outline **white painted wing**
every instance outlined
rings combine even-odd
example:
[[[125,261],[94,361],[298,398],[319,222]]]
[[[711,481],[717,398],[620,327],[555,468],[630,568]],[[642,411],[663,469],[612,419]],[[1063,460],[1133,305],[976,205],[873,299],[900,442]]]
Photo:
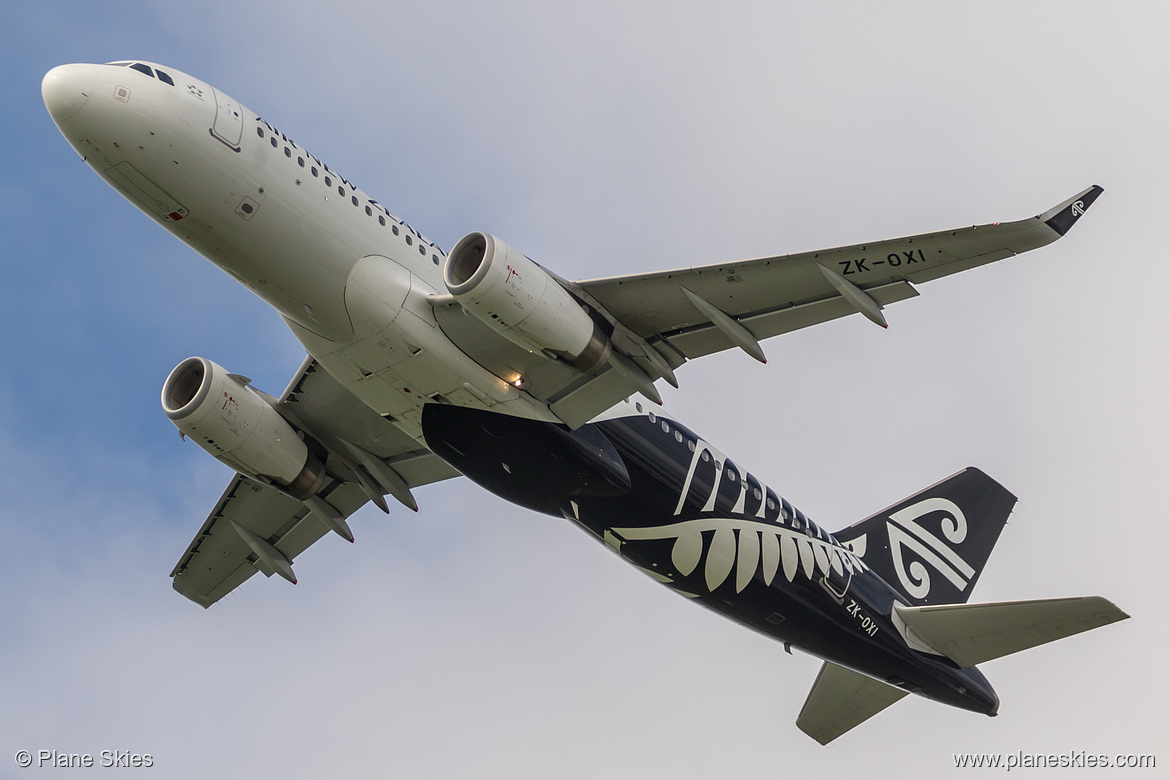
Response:
[[[275,571],[264,563],[235,527],[232,521],[265,542],[290,561],[331,530],[305,504],[274,489],[238,475],[234,477],[171,574],[174,590],[207,608],[259,571],[270,577]],[[377,457],[400,477],[409,488],[458,476],[458,472],[359,401],[311,359],[306,360],[279,401],[278,410],[331,451],[340,451],[342,439]],[[346,519],[370,499],[358,484],[330,478],[319,496]]]
[[[1021,221],[983,225],[819,251],[653,273],[579,281],[570,287],[588,303],[607,313],[636,338],[623,342],[620,330],[614,336],[614,346],[636,356],[635,341],[642,338],[660,352],[673,369],[690,359],[737,346],[736,341],[690,300],[694,295],[721,311],[759,340],[858,312],[871,302],[878,307],[918,295],[914,285],[993,262],[1052,243],[1066,233],[1103,190],[1095,185],[1043,214]],[[863,292],[864,307],[857,300],[854,290]],[[654,366],[643,360],[640,365],[650,373]]]
[[[796,722],[800,729],[823,745],[828,743],[904,697],[907,692],[826,660],[823,664]]]

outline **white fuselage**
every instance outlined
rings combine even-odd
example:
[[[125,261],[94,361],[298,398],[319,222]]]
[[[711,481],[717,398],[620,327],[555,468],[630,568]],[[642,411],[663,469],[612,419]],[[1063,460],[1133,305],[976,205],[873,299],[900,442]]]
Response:
[[[420,441],[422,405],[440,396],[444,402],[534,419],[556,421],[546,405],[511,384],[517,377],[493,375],[453,345],[438,326],[427,297],[445,291],[442,278],[443,251],[263,119],[203,81],[164,66],[136,62],[137,69],[124,64],[59,66],[45,76],[43,90],[49,109],[65,137],[91,168],[147,215],[276,308],[311,355],[358,398]]]

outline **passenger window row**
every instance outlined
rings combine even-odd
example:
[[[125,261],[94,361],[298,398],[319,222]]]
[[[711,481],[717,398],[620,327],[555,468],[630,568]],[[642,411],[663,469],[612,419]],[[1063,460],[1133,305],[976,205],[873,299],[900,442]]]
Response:
[[[393,222],[390,226],[394,236],[400,236],[401,232],[398,221],[376,201],[370,200],[364,208],[366,215],[373,218],[375,206],[378,210],[377,218],[380,225],[385,228],[388,223],[386,217],[389,216]],[[327,174],[323,176],[317,165],[308,165],[303,156],[297,156],[298,167],[305,168],[307,164],[313,178],[321,178],[326,186],[332,188],[334,183],[333,177]],[[438,249],[432,244],[424,243],[420,236],[418,246],[419,254],[425,257],[428,252],[428,246],[435,250],[431,255],[432,264],[437,265],[441,262]],[[275,129],[270,127],[274,134],[268,136],[272,148],[276,149],[280,148]],[[345,180],[339,177],[343,183],[337,185],[338,196],[346,196]],[[411,229],[408,228],[404,240],[409,247],[414,245]],[[362,205],[357,196],[350,194],[350,202],[355,208]],[[264,127],[257,126],[256,130],[257,136],[262,139],[266,137]],[[292,149],[288,146],[283,146],[283,153],[287,158],[292,159]]]
[[[167,72],[140,62],[126,61],[107,62],[111,66],[127,67],[151,78],[155,78],[171,86],[176,86],[173,79]],[[379,207],[378,222],[384,228],[387,224],[386,215],[390,214],[384,210],[377,202],[370,201]],[[432,243],[430,245],[436,251],[430,255],[433,264],[440,265],[439,250]],[[428,250],[427,246],[420,238],[418,248],[420,255],[426,257]],[[320,170],[315,166],[309,166],[313,177],[320,178]],[[280,147],[274,134],[269,138],[271,146],[275,149]],[[371,205],[366,205],[364,209],[367,216],[373,217],[374,211]],[[282,150],[287,158],[292,158],[292,150],[287,145]],[[307,165],[303,156],[297,156],[297,162],[302,169]],[[404,238],[408,246],[414,245],[413,239],[409,232]],[[361,204],[355,194],[350,199],[353,206],[357,207]],[[395,236],[400,236],[400,228],[395,223],[392,227],[392,231]],[[262,139],[265,137],[264,128],[257,127],[257,136]],[[338,189],[339,196],[345,197],[345,187],[339,184]],[[324,176],[326,186],[332,187],[331,176]]]
[[[785,500],[779,497],[768,487],[761,488],[757,480],[749,475],[743,475],[756,502],[763,500],[769,513],[777,512],[776,521],[790,525],[794,530],[803,531],[809,536],[818,538],[831,543],[836,543],[834,538],[808,518],[799,510],[794,508]],[[652,410],[644,410],[641,402],[634,402],[635,409],[640,414],[644,414],[652,425],[659,425],[664,433],[672,433],[672,428],[666,419],[657,417]],[[685,440],[691,453],[696,451],[696,442],[690,437],[685,437],[677,427],[673,432],[673,438],[680,443]],[[740,478],[737,470],[728,461],[726,474],[729,481],[735,482]],[[709,463],[712,459],[708,450],[704,449],[701,453],[701,460]],[[720,470],[725,464],[715,459],[715,467]]]

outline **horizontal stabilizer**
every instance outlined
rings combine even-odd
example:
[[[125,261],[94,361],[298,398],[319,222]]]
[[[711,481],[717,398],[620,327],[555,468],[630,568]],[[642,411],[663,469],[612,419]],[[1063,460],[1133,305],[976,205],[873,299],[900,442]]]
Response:
[[[821,744],[825,745],[907,695],[907,692],[826,660],[823,664],[796,722],[797,727]]]
[[[947,656],[961,667],[965,668],[1128,618],[1129,616],[1106,599],[1099,597],[1076,597],[1056,599],[1009,602],[909,607],[900,605],[895,606],[895,622],[911,647]]]

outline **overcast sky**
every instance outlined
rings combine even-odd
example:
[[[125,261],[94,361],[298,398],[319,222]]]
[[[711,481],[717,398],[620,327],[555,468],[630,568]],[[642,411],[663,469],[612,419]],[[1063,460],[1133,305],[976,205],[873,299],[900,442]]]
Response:
[[[753,777],[800,773],[938,778],[962,752],[1155,753],[1168,766],[1165,577],[1170,532],[1164,498],[1170,454],[1169,266],[1162,235],[1170,202],[1165,31],[1170,14],[1160,3],[1041,2],[917,3],[535,3],[133,3],[8,3],[0,14],[5,175],[1,180],[3,370],[0,374],[0,777],[35,775],[12,764],[16,750],[151,753],[156,777]],[[470,230],[489,230],[569,279],[765,256],[1033,215],[1096,183],[1107,192],[1066,238],[1040,251],[921,287],[922,297],[888,308],[888,332],[856,316],[766,342],[767,367],[737,352],[702,359],[678,371],[682,390],[663,389],[668,410],[831,530],[847,525],[970,464],[983,468],[1021,498],[973,597],[982,601],[1102,594],[1134,619],[982,666],[1003,701],[994,720],[910,696],[824,749],[793,725],[819,665],[661,588],[565,522],[512,507],[461,480],[417,490],[421,512],[359,512],[352,547],[331,535],[297,559],[298,585],[257,577],[207,612],[172,592],[168,575],[231,474],[176,432],[158,405],[166,373],[189,354],[203,355],[279,394],[304,353],[269,307],[132,208],[82,163],[53,126],[40,97],[41,76],[57,63],[156,60],[209,81],[270,121],[446,249]]]

